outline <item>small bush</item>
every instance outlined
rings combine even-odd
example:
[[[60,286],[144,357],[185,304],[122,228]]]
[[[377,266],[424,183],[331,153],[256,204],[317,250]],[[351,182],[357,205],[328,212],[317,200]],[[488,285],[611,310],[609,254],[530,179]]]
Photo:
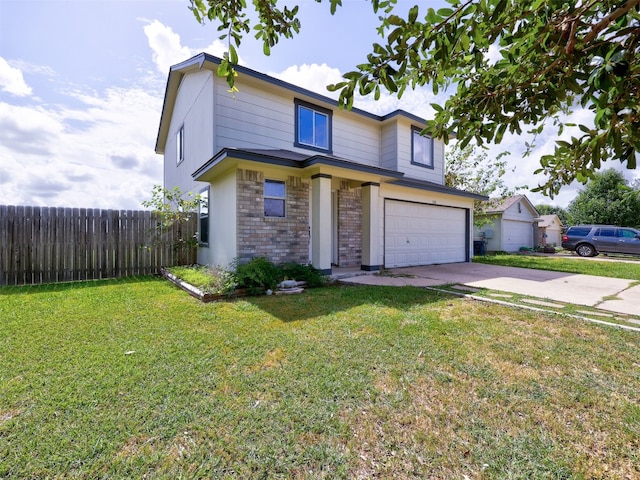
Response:
[[[279,269],[282,275],[282,280],[286,279],[290,279],[298,281],[306,281],[309,287],[322,287],[325,283],[325,279],[320,271],[311,265],[303,265],[291,262],[293,263],[287,263],[279,265]]]
[[[244,264],[238,265],[236,271],[236,278],[239,286],[247,289],[250,294],[258,294],[267,289],[275,289],[278,283],[282,280],[280,270],[274,264],[264,257],[257,257]]]
[[[205,269],[211,277],[209,284],[211,293],[229,296],[233,294],[238,285],[236,275],[235,273],[219,266],[210,267],[210,266]]]
[[[319,270],[310,265],[302,265],[295,263],[286,263],[276,266],[263,256],[253,259],[247,263],[239,265],[235,262],[227,268],[216,266],[201,266],[197,265],[186,267],[174,267],[167,269],[175,276],[205,292],[220,295],[231,295],[238,288],[246,288],[249,294],[254,295],[263,293],[267,289],[275,290],[280,282],[287,279],[307,282],[309,287],[322,287],[325,283],[325,278]]]

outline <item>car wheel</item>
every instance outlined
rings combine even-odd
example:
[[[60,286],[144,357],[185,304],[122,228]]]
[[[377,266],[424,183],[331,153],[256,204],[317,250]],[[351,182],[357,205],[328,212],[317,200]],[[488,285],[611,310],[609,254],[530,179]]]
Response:
[[[576,249],[576,253],[580,256],[584,257],[588,257],[595,256],[596,252],[594,247],[588,244],[579,244]]]

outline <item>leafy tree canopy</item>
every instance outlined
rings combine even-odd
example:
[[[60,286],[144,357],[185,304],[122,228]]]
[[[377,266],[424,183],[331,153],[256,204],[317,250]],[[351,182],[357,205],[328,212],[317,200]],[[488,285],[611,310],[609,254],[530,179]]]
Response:
[[[607,158],[617,160],[635,169],[640,142],[640,0],[448,0],[449,8],[420,10],[416,5],[404,16],[397,15],[397,0],[371,0],[373,10],[378,13],[381,22],[378,31],[383,40],[374,44],[364,63],[344,75],[345,80],[328,88],[340,92],[340,106],[352,107],[355,94],[380,96],[382,88],[400,97],[406,89],[429,85],[435,94],[449,88],[455,91],[444,105],[433,105],[437,115],[428,124],[425,132],[446,141],[455,135],[464,147],[469,143],[500,143],[505,133],[521,134],[525,130],[538,135],[549,124],[560,135],[567,125],[565,115],[578,107],[589,108],[593,118],[578,126],[581,133],[567,141],[557,139],[554,153],[541,157],[541,167],[535,172],[544,174],[547,181],[536,189],[552,196],[564,185],[576,179],[585,183]],[[221,37],[229,40],[229,49],[218,71],[233,88],[237,50],[243,36],[253,29],[267,56],[280,37],[290,38],[299,31],[298,6],[279,8],[277,0],[252,0],[258,19],[254,26],[248,18],[246,0],[189,0],[197,21],[216,20]],[[327,0],[333,14],[343,0]],[[499,60],[491,61],[490,50],[498,52]],[[528,155],[534,147],[526,144]]]
[[[567,211],[569,224],[573,225],[582,224],[607,224],[623,226],[640,227],[640,191],[628,185],[622,174],[612,169],[600,173],[596,173],[594,177],[569,205]]]
[[[487,152],[482,149],[478,150],[473,144],[462,147],[457,143],[445,153],[445,185],[475,193],[491,197],[489,201],[474,201],[474,224],[479,227],[492,222],[489,218],[482,215],[488,210],[498,205],[503,198],[515,195],[517,191],[528,188],[524,186],[516,188],[509,188],[506,184],[503,177],[507,171],[507,161],[502,159],[507,153],[502,154],[495,158],[489,158]]]
[[[544,204],[534,206],[540,215],[552,215],[554,214],[558,216],[564,226],[568,224],[568,213],[564,208],[556,206]]]

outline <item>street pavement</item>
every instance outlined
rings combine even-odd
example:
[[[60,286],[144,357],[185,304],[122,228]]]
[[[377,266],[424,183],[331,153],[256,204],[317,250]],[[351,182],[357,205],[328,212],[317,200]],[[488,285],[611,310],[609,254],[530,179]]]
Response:
[[[621,279],[569,273],[481,264],[477,263],[457,263],[390,269],[390,275],[362,275],[340,278],[340,282],[356,284],[429,287],[450,284],[459,284],[474,288],[480,288],[512,293],[548,300],[592,307],[610,312],[634,315],[640,315],[640,286],[636,280]]]

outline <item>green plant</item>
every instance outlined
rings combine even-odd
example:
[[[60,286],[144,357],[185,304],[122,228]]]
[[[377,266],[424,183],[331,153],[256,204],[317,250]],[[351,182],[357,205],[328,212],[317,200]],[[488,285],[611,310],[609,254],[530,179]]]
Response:
[[[179,266],[168,268],[169,272],[183,281],[197,288],[203,292],[218,295],[224,295],[231,296],[237,287],[236,274],[232,271],[219,266],[206,266],[194,265],[192,266]]]
[[[179,265],[188,264],[198,244],[197,232],[192,235],[188,233],[187,224],[196,214],[200,199],[200,195],[194,195],[190,192],[184,194],[179,187],[168,189],[155,184],[152,191],[152,199],[141,202],[145,208],[150,208],[160,218],[155,227],[156,241],[166,230],[175,228],[178,234],[177,239],[173,246]]]
[[[281,274],[282,280],[287,279],[292,279],[298,281],[306,281],[309,287],[320,287],[324,285],[326,281],[325,276],[317,269],[311,265],[304,265],[292,262],[279,265],[278,268]]]
[[[288,478],[302,480],[360,478],[564,478],[638,478],[640,418],[637,396],[639,345],[637,333],[481,302],[474,302],[426,289],[366,286],[311,289],[303,295],[254,297],[231,302],[199,303],[164,281],[148,277],[0,289],[0,478],[159,478]]]
[[[258,294],[267,289],[275,289],[281,279],[281,273],[277,267],[265,257],[257,257],[252,259],[248,262],[243,264],[239,264],[236,269],[236,278],[239,286],[247,289],[250,294]]]
[[[506,254],[493,254],[481,257],[475,256],[472,262],[525,268],[538,269],[573,273],[625,279],[640,280],[640,261],[633,261],[631,257],[626,257],[627,261],[623,262],[597,261],[599,260],[587,261],[580,261],[579,257],[569,258],[559,258],[524,255],[520,254],[516,255]]]
[[[229,270],[219,266],[210,266],[205,269],[211,279],[209,283],[211,293],[230,296],[237,288],[238,284],[235,272]]]

